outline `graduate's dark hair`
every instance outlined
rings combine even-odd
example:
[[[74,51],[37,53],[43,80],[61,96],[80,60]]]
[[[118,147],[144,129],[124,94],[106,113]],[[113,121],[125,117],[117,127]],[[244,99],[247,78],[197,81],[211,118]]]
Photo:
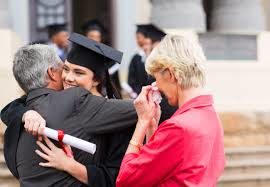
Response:
[[[94,80],[99,82],[99,85],[97,87],[97,91],[103,95],[106,96],[111,99],[111,98],[118,99],[122,99],[121,95],[117,89],[116,88],[113,82],[111,81],[110,76],[108,72],[108,70],[104,71],[96,71],[92,70],[94,74]]]
[[[136,33],[139,34],[139,33],[143,35],[145,37],[149,36],[148,35],[147,27],[144,25],[137,25],[137,28]]]
[[[84,23],[81,27],[82,30],[85,36],[88,35],[86,34],[92,31],[98,31],[101,35],[102,41],[103,43],[106,39],[106,35],[107,31],[103,24],[98,20],[96,19],[92,19],[94,20],[89,20]]]

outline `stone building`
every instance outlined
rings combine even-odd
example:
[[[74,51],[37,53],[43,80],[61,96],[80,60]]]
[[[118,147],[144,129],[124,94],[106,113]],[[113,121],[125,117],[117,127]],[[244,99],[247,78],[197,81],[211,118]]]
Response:
[[[0,109],[11,100],[22,94],[14,80],[11,71],[12,57],[17,48],[24,44],[34,41],[46,39],[45,26],[52,23],[67,23],[70,31],[80,32],[79,27],[82,22],[88,19],[98,17],[106,24],[110,32],[109,38],[112,45],[125,53],[121,69],[121,81],[126,79],[128,63],[136,47],[135,38],[135,24],[152,22],[169,33],[181,34],[199,41],[203,47],[208,59],[206,63],[208,73],[207,82],[207,89],[211,90],[215,97],[215,104],[223,123],[225,136],[225,145],[227,153],[227,167],[219,186],[270,186],[270,147],[270,135],[270,90],[269,86],[270,78],[270,31],[270,0],[264,0],[135,0],[128,1],[114,0],[95,0],[91,1],[77,0],[0,0],[0,38],[2,42],[0,46],[1,61],[0,66],[0,82],[2,86]],[[9,173],[5,170],[3,157],[0,155],[0,186],[12,186]],[[4,132],[4,125],[0,125],[1,133]]]

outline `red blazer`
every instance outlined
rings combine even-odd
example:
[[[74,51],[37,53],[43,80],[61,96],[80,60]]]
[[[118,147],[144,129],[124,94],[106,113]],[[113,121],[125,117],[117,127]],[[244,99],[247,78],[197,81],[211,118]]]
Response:
[[[225,162],[223,139],[223,130],[218,116],[214,109],[212,96],[208,95],[203,95],[191,99],[178,109],[172,117],[162,123],[150,139],[148,143],[143,146],[139,153],[135,154],[134,153],[126,154],[122,162],[116,184],[117,187],[178,187],[212,187],[216,186],[217,180],[222,173],[224,168]]]

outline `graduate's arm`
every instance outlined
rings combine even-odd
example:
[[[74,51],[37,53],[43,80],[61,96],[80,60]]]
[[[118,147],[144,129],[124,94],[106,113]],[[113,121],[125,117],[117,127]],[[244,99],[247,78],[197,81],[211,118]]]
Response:
[[[45,140],[46,145],[41,142],[42,141],[37,141],[37,145],[39,146],[41,150],[37,150],[35,151],[40,157],[49,162],[42,162],[38,164],[41,166],[54,168],[68,173],[78,180],[86,184],[88,184],[88,180],[86,167],[80,163],[75,160],[74,159],[72,155],[67,156],[63,150],[55,146],[53,142],[52,142],[45,136],[43,136],[44,142]],[[70,146],[65,145],[67,149],[71,149]]]
[[[99,96],[95,96],[88,92],[79,92],[83,89],[78,89],[77,98],[75,104],[75,109],[73,115],[79,119],[81,124],[83,124],[85,128],[85,132],[92,134],[98,134],[109,133],[113,132],[133,126],[135,126],[137,121],[137,115],[132,100],[128,100],[108,99]]]
[[[106,187],[110,186],[111,187],[115,186],[116,179],[120,166],[122,156],[121,158],[112,161],[108,164],[107,162],[111,160],[110,159],[106,159],[106,163],[102,164],[92,164],[84,165],[80,163],[73,159],[71,159],[67,162],[65,162],[63,170],[71,175],[75,178],[88,186],[93,187]]]
[[[66,164],[64,170],[66,172],[73,176],[75,178],[88,186],[93,187],[105,187],[109,186],[111,187],[115,186],[115,183],[117,175],[119,170],[119,165],[118,168],[109,167],[103,164],[95,165],[91,164],[87,165],[84,165],[80,163],[75,160],[71,160],[70,162],[66,162]]]
[[[98,134],[109,133],[113,132],[118,131],[132,127],[136,127],[135,126],[137,122],[137,114],[133,104],[133,100],[123,100],[111,99],[107,99],[103,104],[92,120],[89,121],[89,127],[85,128],[86,132],[87,132],[91,134]]]
[[[84,165],[80,163],[75,160],[71,160],[70,162],[66,162],[65,166],[64,171],[68,173],[78,180],[90,187],[105,187],[109,186],[111,187],[115,186],[116,178],[119,170],[120,164],[115,168],[110,166],[110,167],[104,164],[92,165],[94,164]]]
[[[88,180],[87,167],[73,159],[71,159],[68,163],[67,161],[63,170],[68,173],[81,182],[87,185],[88,185]]]
[[[0,113],[1,119],[7,127],[8,125],[15,123],[13,122],[18,122],[15,124],[21,125],[22,118],[24,113],[28,110],[25,104],[26,100],[26,96],[22,96],[22,97],[15,100],[10,103],[1,110],[1,115]]]
[[[107,140],[109,144],[105,158],[103,160],[102,164],[95,164],[96,168],[92,166],[88,167],[88,176],[89,186],[104,187],[111,186],[115,186],[117,176],[119,172],[120,166],[124,155],[128,146],[131,137],[134,130],[133,128],[130,128],[123,131],[115,133],[109,135],[105,135]]]

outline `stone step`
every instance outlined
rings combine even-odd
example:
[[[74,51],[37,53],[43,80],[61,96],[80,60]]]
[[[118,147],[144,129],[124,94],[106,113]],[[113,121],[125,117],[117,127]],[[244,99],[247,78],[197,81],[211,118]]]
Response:
[[[3,154],[0,154],[0,169],[3,168],[7,168],[5,161],[4,156]]]
[[[270,146],[264,147],[251,147],[245,148],[247,147],[233,148],[226,148],[226,167],[218,185],[218,187],[270,187]]]
[[[226,148],[225,153],[226,151],[226,160],[230,161],[237,160],[258,160],[268,158],[270,159],[270,147],[268,146],[265,146],[261,147],[248,147],[230,148]]]
[[[0,169],[4,169],[2,168],[7,169],[4,156],[3,151],[3,147],[1,144],[0,149]]]
[[[9,179],[13,179],[13,176],[7,167],[5,161],[3,153],[1,150],[1,146],[0,149],[0,178],[1,180],[6,179],[4,180]]]
[[[0,168],[0,177],[1,179],[10,178],[14,178],[10,171],[6,168]]]
[[[4,156],[3,151],[3,145],[0,145],[0,170],[8,170],[7,166],[6,165]],[[0,171],[0,178],[2,176]]]
[[[218,187],[269,187],[270,185],[270,172],[263,174],[234,174],[230,175],[222,176],[219,183],[218,182]]]
[[[12,180],[14,179],[10,180],[11,179],[6,180],[0,179],[0,187],[20,187],[20,186],[17,180]]]
[[[247,160],[246,159],[242,160],[236,160],[238,161],[232,160],[234,161],[227,161],[225,170],[223,174],[224,176],[229,175],[240,174],[260,174],[269,173],[270,169],[270,158],[267,159]]]

